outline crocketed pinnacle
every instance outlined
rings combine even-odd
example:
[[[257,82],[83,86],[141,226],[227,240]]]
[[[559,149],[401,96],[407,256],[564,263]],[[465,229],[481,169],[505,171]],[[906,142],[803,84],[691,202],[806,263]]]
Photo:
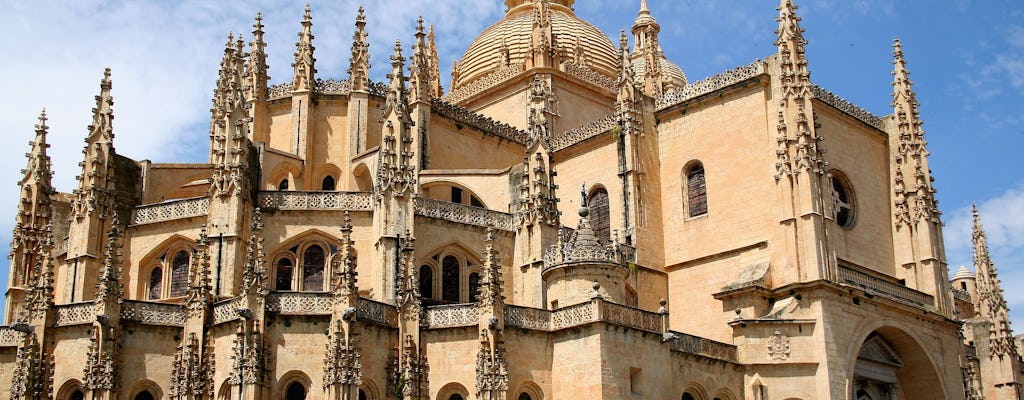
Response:
[[[802,98],[809,94],[810,80],[810,73],[807,68],[807,60],[805,54],[805,47],[807,43],[803,35],[804,30],[799,26],[800,17],[795,13],[798,7],[794,5],[792,0],[782,0],[778,8],[779,14],[775,21],[780,25],[776,31],[777,39],[774,44],[778,47],[778,52],[783,68],[783,86],[786,90],[786,95]]]
[[[360,5],[355,24],[356,28],[353,37],[353,41],[351,49],[350,65],[348,71],[350,78],[351,87],[353,91],[364,91],[368,90],[369,82],[368,72],[370,68],[369,58],[370,59],[368,35],[365,29],[366,25],[366,20],[364,12],[364,7]]]
[[[82,165],[82,172],[77,178],[80,186],[74,191],[75,197],[72,208],[73,215],[77,218],[82,218],[88,215],[92,215],[94,211],[98,211],[100,217],[106,216],[108,211],[108,187],[112,181],[113,168],[110,169],[114,153],[112,121],[114,117],[112,108],[113,102],[111,95],[112,83],[110,78],[111,74],[110,68],[106,68],[100,86],[100,94],[95,96],[96,106],[93,110],[92,122],[88,127],[89,132],[85,140],[86,145],[83,151],[85,156]]]
[[[410,87],[413,93],[413,101],[422,102],[428,102],[432,96],[430,71],[429,50],[427,43],[423,17],[418,17],[413,48],[412,62],[410,66]]]
[[[37,188],[46,188],[48,191],[51,187],[52,172],[51,169],[51,160],[47,153],[47,149],[51,146],[47,143],[48,127],[46,124],[47,119],[45,107],[41,112],[38,118],[38,122],[35,126],[35,139],[30,143],[31,147],[30,153],[26,154],[28,161],[27,167],[23,172],[25,178],[23,182],[32,180]]]
[[[335,257],[333,266],[335,270],[334,294],[338,296],[343,296],[347,298],[352,305],[358,295],[357,288],[357,278],[356,263],[354,257],[354,245],[351,235],[353,230],[350,216],[348,210],[344,214],[340,228],[341,236],[337,243],[338,247],[338,253]]]
[[[263,224],[260,207],[254,209],[251,223],[250,234],[247,244],[246,259],[243,272],[243,291],[247,294],[251,294],[259,296],[263,296],[267,294],[269,289],[267,286],[267,275],[265,263],[263,228]]]
[[[922,221],[937,223],[941,222],[932,184],[931,172],[928,166],[928,154],[918,104],[904,56],[903,46],[899,38],[895,38],[893,46],[894,79],[892,84],[893,88],[891,104],[893,108],[898,131],[896,154],[896,173],[894,185],[896,189],[896,216],[897,226],[912,224]],[[911,173],[914,180],[908,182],[904,181],[904,171]]]
[[[110,68],[106,68],[100,85],[101,89],[100,94],[95,97],[96,102],[96,106],[93,110],[93,117],[92,124],[89,125],[89,135],[86,141],[101,141],[108,142],[112,147],[112,141],[114,136],[112,128],[113,113],[112,109],[113,101],[111,94],[112,85]]]
[[[392,68],[392,72],[387,75],[389,83],[385,106],[384,115],[388,115],[389,112],[394,112],[403,118],[407,118],[406,110],[408,103],[405,86],[406,78],[403,71],[406,58],[402,56],[402,45],[400,40],[396,39],[393,53],[390,57]]]
[[[500,306],[503,302],[500,259],[497,251],[494,246],[494,228],[488,227],[485,234],[485,246],[483,252],[483,274],[481,278],[481,284],[478,297],[480,304],[485,307]]]
[[[267,86],[270,79],[268,75],[269,66],[267,64],[266,44],[264,40],[264,33],[261,12],[258,12],[253,27],[252,35],[253,35],[250,45],[248,77],[249,95],[249,100],[258,101],[266,101],[268,98],[268,90]]]
[[[105,247],[105,252],[100,272],[96,286],[95,299],[96,303],[107,303],[116,302],[123,297],[123,290],[119,276],[121,271],[122,241],[122,237],[123,233],[120,228],[119,218],[115,210],[110,229],[107,231],[107,241]]]
[[[308,2],[304,11],[303,21],[301,22],[302,30],[298,33],[299,39],[296,45],[296,51],[294,55],[294,62],[292,65],[294,70],[293,81],[293,91],[311,91],[315,82],[315,72],[316,74],[313,41],[314,37],[311,31],[312,23],[310,4]]]
[[[979,316],[990,322],[990,356],[1012,356],[1011,360],[1016,360],[1018,354],[1010,326],[1009,313],[995,266],[990,257],[986,238],[976,205],[972,204],[973,224],[972,238],[978,297],[977,306]]]

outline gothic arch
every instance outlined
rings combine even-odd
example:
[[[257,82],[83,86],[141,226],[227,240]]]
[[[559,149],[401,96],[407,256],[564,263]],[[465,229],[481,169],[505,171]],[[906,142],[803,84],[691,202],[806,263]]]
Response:
[[[222,383],[218,392],[217,396],[217,400],[231,400],[232,391],[234,386],[230,384],[230,379],[225,379]]]
[[[471,275],[482,271],[481,267],[482,263],[476,253],[460,243],[452,241],[437,247],[429,253],[427,257],[419,258],[419,267],[428,266],[433,273],[433,298],[439,300],[460,303],[469,302],[471,297],[469,284]],[[457,264],[455,269],[458,273],[453,278],[450,274],[446,280],[446,259],[454,259]],[[445,296],[446,290],[449,294],[456,293],[457,299]]]
[[[81,391],[84,395],[84,391],[82,383],[77,379],[72,378],[65,381],[59,388],[56,392],[54,399],[59,400],[71,400],[73,394],[76,390]]]
[[[544,400],[544,393],[538,385],[532,381],[522,381],[518,386],[515,391],[510,398],[513,399],[519,399],[522,394],[527,394],[530,398],[530,400]]]
[[[299,383],[304,387],[307,399],[309,399],[312,391],[312,381],[304,372],[297,370],[293,370],[283,374],[278,380],[274,390],[274,398],[281,399],[285,399],[286,397],[288,387],[293,383]]]
[[[596,236],[601,240],[607,243],[611,241],[611,200],[609,192],[603,184],[598,183],[591,186],[586,193],[589,212],[589,220],[592,228]]]
[[[438,200],[473,206],[481,208],[490,209],[476,191],[468,186],[458,182],[450,180],[435,180],[422,184],[422,189],[425,194],[425,197],[429,197]],[[461,199],[454,198],[456,188],[460,193]]]
[[[706,390],[700,384],[694,383],[690,383],[683,392],[682,397],[684,399],[688,399],[686,396],[688,395],[692,397],[692,400],[710,400]]]
[[[180,286],[182,277],[186,288],[188,283],[188,266],[191,261],[191,257],[195,241],[179,234],[175,234],[166,239],[159,245],[145,255],[138,264],[135,273],[135,282],[138,282],[135,299],[156,300],[149,297],[152,292],[159,292],[159,298],[177,297],[185,293],[176,293],[171,290],[176,278]],[[161,286],[158,290],[151,290],[152,276],[155,269],[160,269],[161,275],[159,282]],[[187,255],[183,271],[176,269],[175,258],[181,251]]]
[[[379,400],[384,398],[380,392],[379,386],[371,379],[364,377],[361,379],[362,383],[359,389],[363,391],[366,396],[366,400]]]
[[[365,163],[359,163],[353,170],[353,176],[356,186],[356,190],[360,192],[371,192],[373,189],[373,185],[372,176],[369,169]]]
[[[330,258],[336,251],[337,238],[318,229],[312,229],[290,238],[275,247],[270,253],[272,276],[270,281],[275,282],[275,290],[278,286],[277,268],[280,260],[287,259],[291,261],[292,271],[292,282],[289,290],[298,291],[324,291],[329,290],[329,279],[325,278],[331,276],[330,263]],[[322,256],[317,263],[310,263],[310,251],[318,246],[322,252]],[[319,264],[319,278],[313,276],[316,272],[309,268]],[[319,279],[319,288],[317,284],[317,279]]]
[[[333,181],[336,187],[330,191],[334,191],[339,190],[338,185],[341,181],[341,169],[332,164],[324,164],[318,168],[314,173],[315,181],[313,182],[316,190],[325,190],[322,185],[325,178],[330,177]]]
[[[154,382],[152,380],[144,379],[136,382],[129,386],[126,392],[129,396],[126,399],[133,400],[140,394],[147,391],[152,395],[154,400],[161,400],[164,396],[162,389]]]
[[[445,385],[439,389],[438,394],[436,400],[449,400],[453,395],[457,395],[461,396],[463,400],[467,400],[470,398],[468,390],[461,384],[456,382],[452,382]]]
[[[858,356],[865,342],[875,336],[881,337],[900,360],[903,365],[896,373],[896,379],[902,393],[901,399],[912,400],[923,400],[937,397],[942,398],[948,398],[949,394],[944,392],[946,387],[935,367],[938,363],[933,354],[925,350],[921,343],[927,343],[914,332],[899,328],[900,323],[890,318],[878,318],[869,320],[853,334],[849,336],[851,340],[846,352],[847,358],[847,393],[852,393],[855,385],[854,379],[858,362]],[[940,396],[931,396],[936,391],[940,391]]]
[[[298,166],[286,161],[284,161],[275,166],[271,173],[267,175],[267,179],[265,185],[266,190],[280,190],[279,184],[282,180],[286,180],[290,183],[287,190],[300,190],[300,186],[297,178],[301,175],[301,171]]]

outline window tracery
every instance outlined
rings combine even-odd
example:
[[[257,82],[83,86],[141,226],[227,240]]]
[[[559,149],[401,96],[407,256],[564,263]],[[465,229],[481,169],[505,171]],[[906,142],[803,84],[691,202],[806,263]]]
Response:
[[[140,264],[147,267],[140,270],[136,278],[140,283],[136,298],[151,300],[156,300],[184,296],[189,286],[188,277],[189,266],[193,250],[186,243],[176,243],[178,240],[171,240],[172,244],[168,245],[154,257],[150,259],[144,259]]]
[[[273,280],[275,291],[301,291],[314,292],[325,291],[329,289],[325,277],[329,275],[328,266],[328,258],[338,252],[336,247],[328,245],[330,240],[318,236],[314,238],[309,238],[278,252],[274,256]]]

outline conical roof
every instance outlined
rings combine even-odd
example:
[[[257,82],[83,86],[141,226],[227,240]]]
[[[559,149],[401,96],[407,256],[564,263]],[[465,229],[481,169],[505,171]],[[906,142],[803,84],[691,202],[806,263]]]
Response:
[[[968,270],[966,266],[960,266],[956,273],[952,277],[953,280],[964,279],[975,279],[975,274]]]

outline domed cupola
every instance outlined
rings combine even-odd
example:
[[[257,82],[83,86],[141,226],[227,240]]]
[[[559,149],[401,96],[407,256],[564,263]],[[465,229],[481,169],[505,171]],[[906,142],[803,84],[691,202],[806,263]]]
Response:
[[[461,58],[453,67],[452,87],[453,91],[504,67],[529,68],[533,66],[558,68],[560,62],[582,58],[590,69],[612,80],[616,78],[619,64],[615,47],[607,36],[600,29],[576,16],[572,8],[576,0],[505,0],[507,11],[503,18],[482,32],[470,45]],[[554,65],[531,65],[530,61],[541,51],[551,56]]]
[[[687,84],[687,79],[685,74],[679,66],[671,62],[666,58],[658,40],[660,26],[652,15],[647,4],[647,0],[641,0],[641,8],[631,30],[634,36],[634,49],[631,59],[637,81],[646,94],[656,97],[672,89],[682,87]]]

